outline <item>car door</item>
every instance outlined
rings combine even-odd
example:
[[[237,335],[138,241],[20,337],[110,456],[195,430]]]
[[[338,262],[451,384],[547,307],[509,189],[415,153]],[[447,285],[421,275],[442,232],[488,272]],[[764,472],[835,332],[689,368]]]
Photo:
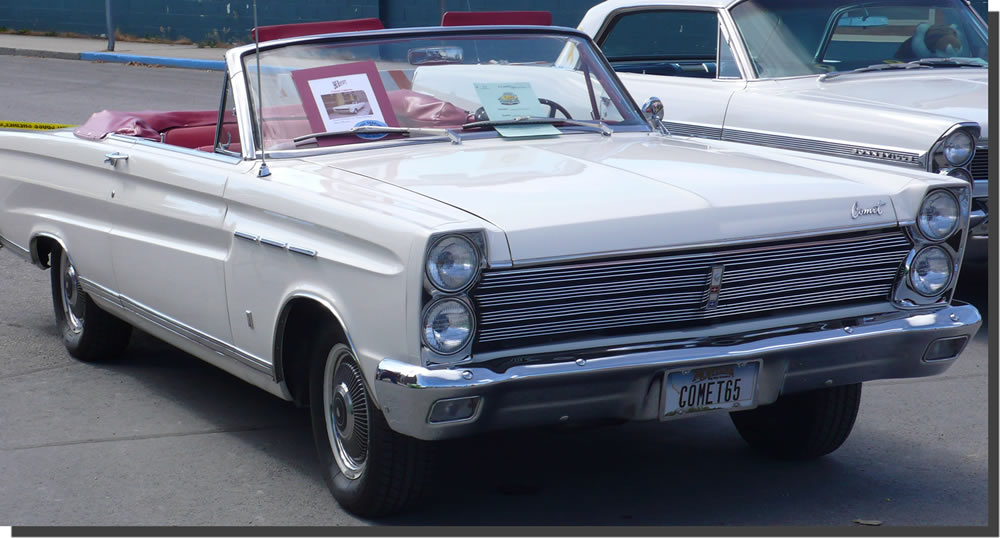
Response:
[[[223,196],[228,177],[245,172],[253,165],[235,156],[200,151],[144,140],[137,140],[127,159],[119,162],[118,170],[123,176],[123,185],[117,198],[111,236],[111,246],[116,276],[125,306],[169,329],[186,331],[197,339],[205,337],[227,343],[232,341],[227,305],[224,264],[232,241],[232,234],[222,229],[227,207]]]
[[[733,93],[744,88],[746,83],[732,52],[732,42],[716,11],[658,7],[639,9],[624,9],[611,14],[595,39],[632,96],[640,105],[651,97],[658,97],[665,103],[664,122],[673,134],[720,139],[728,103]]]
[[[79,276],[102,287],[114,288],[116,282],[110,258],[111,249],[108,235],[111,227],[110,215],[116,192],[120,190],[122,182],[108,156],[130,146],[131,142],[114,143],[104,140],[46,134],[8,133],[0,143],[4,150],[3,169],[0,173],[0,237],[14,245],[19,255],[28,256],[32,240],[44,237],[55,238],[67,249]]]

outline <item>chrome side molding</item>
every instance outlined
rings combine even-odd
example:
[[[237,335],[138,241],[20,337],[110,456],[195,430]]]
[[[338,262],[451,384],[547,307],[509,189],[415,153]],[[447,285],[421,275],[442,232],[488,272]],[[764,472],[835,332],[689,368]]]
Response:
[[[102,299],[121,310],[139,317],[173,334],[186,339],[216,353],[269,376],[274,380],[274,368],[272,364],[261,359],[234,346],[184,324],[129,298],[85,278],[81,277],[79,281],[84,292]]]

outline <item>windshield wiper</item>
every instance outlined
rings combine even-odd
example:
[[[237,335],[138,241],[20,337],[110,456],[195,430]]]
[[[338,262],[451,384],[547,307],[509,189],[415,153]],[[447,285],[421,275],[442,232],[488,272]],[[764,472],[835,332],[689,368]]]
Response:
[[[360,126],[356,126],[346,131],[332,131],[312,133],[293,138],[296,147],[300,146],[304,142],[320,138],[343,135],[376,134],[404,134],[408,136],[418,135],[431,136],[446,136],[453,144],[457,145],[461,144],[461,138],[456,132],[450,129],[436,128],[398,127],[371,125],[364,125]]]
[[[923,69],[939,67],[986,67],[989,65],[980,61],[958,58],[925,58],[923,59],[902,63],[876,64],[848,71],[826,73],[820,76],[818,80],[822,81],[832,79],[842,75],[848,74],[872,72],[891,70]]]
[[[471,129],[481,127],[486,127],[543,124],[551,125],[560,124],[567,124],[577,126],[587,127],[599,130],[603,136],[611,136],[614,132],[605,122],[598,120],[585,121],[562,118],[557,118],[527,116],[510,119],[502,120],[491,120],[479,121],[463,124],[462,129]]]
[[[919,65],[933,67],[979,67],[984,68],[988,67],[988,63],[978,59],[958,58],[925,58],[911,62]]]

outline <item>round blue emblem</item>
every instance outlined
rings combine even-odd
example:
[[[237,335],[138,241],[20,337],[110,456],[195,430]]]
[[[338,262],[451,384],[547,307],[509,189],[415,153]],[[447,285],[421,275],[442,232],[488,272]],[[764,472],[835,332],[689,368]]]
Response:
[[[363,139],[372,140],[377,140],[386,137],[388,133],[358,133],[357,136]],[[363,120],[354,125],[355,127],[364,126],[378,126],[383,127],[388,126],[384,123],[376,120]]]

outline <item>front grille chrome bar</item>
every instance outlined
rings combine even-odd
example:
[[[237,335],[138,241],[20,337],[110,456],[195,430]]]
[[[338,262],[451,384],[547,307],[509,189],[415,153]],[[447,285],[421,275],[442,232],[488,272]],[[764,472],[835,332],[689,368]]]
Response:
[[[476,307],[479,330],[474,352],[598,335],[617,335],[664,329],[802,307],[888,299],[900,267],[913,245],[903,231],[895,229],[824,237],[770,242],[754,245],[565,263],[525,268],[487,270],[470,294]],[[713,267],[723,267],[722,283],[716,300],[708,291]]]

